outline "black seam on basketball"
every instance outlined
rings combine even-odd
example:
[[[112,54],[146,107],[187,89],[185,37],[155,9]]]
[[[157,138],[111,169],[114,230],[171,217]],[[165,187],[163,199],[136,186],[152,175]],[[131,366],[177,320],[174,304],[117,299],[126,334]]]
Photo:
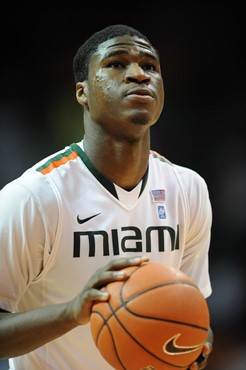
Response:
[[[188,285],[197,289],[197,287],[192,284],[184,282],[174,282],[161,284],[145,290],[133,296],[126,301],[124,300],[122,295],[124,286],[127,281],[125,281],[122,285],[120,289],[120,295],[121,305],[116,311],[121,307],[125,307],[125,309],[133,315],[137,316],[138,317],[146,318],[150,319],[163,321],[177,324],[181,324],[187,326],[193,327],[207,332],[209,328],[207,328],[197,325],[180,321],[173,320],[162,318],[155,317],[138,314],[130,310],[127,306],[127,304],[136,298],[147,292],[161,287],[166,286],[177,284],[181,284]]]
[[[175,283],[164,283],[166,284],[156,286],[148,289],[144,291],[142,291],[128,300],[124,302],[122,295],[122,290],[125,283],[126,282],[124,282],[120,290],[120,295],[121,305],[118,307],[113,311],[108,301],[107,303],[110,307],[112,312],[116,312],[123,307],[130,313],[138,317],[160,321],[172,323],[179,325],[179,324],[190,327],[193,327],[207,332],[208,328],[193,324],[180,321],[162,318],[155,317],[138,314],[130,310],[127,306],[128,303],[137,297],[140,296],[150,290],[153,290],[160,287],[170,285]],[[108,320],[114,315],[112,314],[106,319]],[[100,313],[97,311],[91,311],[94,313]],[[191,284],[186,283],[189,285]]]
[[[95,310],[92,309],[91,315],[92,313],[97,314],[103,318],[103,323],[97,335],[96,342],[96,346],[98,341],[99,335],[105,325],[107,325],[107,321],[114,315],[111,314],[106,320],[104,317],[99,311]],[[108,305],[111,310],[112,313],[112,308],[109,303],[110,302],[103,302]],[[107,285],[105,288],[106,292],[107,290]],[[119,309],[121,307],[120,305]]]
[[[100,315],[101,316],[103,320],[103,324],[100,329],[97,335],[96,341],[96,345],[98,348],[98,343],[99,337],[103,327],[106,326],[107,326],[108,329],[112,340],[115,353],[120,363],[124,370],[127,370],[121,360],[118,353],[116,345],[114,339],[114,337],[109,325],[108,326],[107,321],[100,312],[96,311],[92,311],[92,313],[96,313]]]
[[[158,285],[141,292],[133,296],[126,301],[124,301],[122,294],[124,286],[127,281],[124,281],[121,287],[120,292],[120,297],[121,305],[114,310],[109,301],[107,303],[111,311],[111,313],[106,320],[99,311],[92,311],[92,313],[99,314],[103,318],[103,322],[101,327],[97,336],[96,343],[98,343],[99,337],[104,326],[107,326],[112,339],[115,350],[116,355],[122,367],[126,369],[123,364],[118,354],[116,344],[114,340],[113,334],[108,323],[111,318],[114,317],[125,332],[131,337],[133,341],[145,351],[155,358],[159,361],[168,365],[172,367],[183,369],[187,368],[187,366],[176,365],[168,362],[160,358],[154,354],[146,348],[135,338],[133,336],[124,326],[117,315],[117,311],[118,311],[122,308],[126,309],[130,314],[147,319],[158,320],[186,326],[190,326],[199,329],[203,330],[208,331],[208,329],[192,324],[167,319],[152,317],[142,315],[132,312],[127,306],[128,303],[138,297],[147,292],[163,286],[168,286],[176,284],[185,284],[195,288],[199,290],[197,286],[187,282],[172,282]],[[131,272],[130,276],[136,272],[140,268],[142,268],[146,265],[141,265],[135,269]]]
[[[162,359],[150,351],[146,348],[130,333],[121,322],[117,315],[115,314],[117,310],[114,311],[110,303],[108,302],[110,308],[112,312],[112,314],[118,322],[122,328],[131,338],[134,341],[145,351],[153,357],[160,361],[161,362],[166,364],[170,366],[182,369],[186,369],[187,368],[187,364],[186,366],[176,365]]]
[[[190,282],[186,282],[178,281],[176,282],[172,282],[166,283],[163,285],[178,284],[186,284],[195,288],[198,290],[200,289],[194,284]],[[145,263],[147,264],[143,264],[139,266],[135,269],[133,270],[129,276],[129,277],[133,275],[136,271],[147,266],[147,265],[151,263]],[[123,287],[127,282],[128,279],[124,281],[122,286],[121,289],[123,289]]]
[[[103,319],[103,323],[100,329],[97,334],[96,341],[95,341],[96,343],[97,348],[98,346],[98,342],[99,336],[104,326],[107,325],[107,321],[101,313],[101,312],[94,310],[93,309],[91,314],[97,314]]]

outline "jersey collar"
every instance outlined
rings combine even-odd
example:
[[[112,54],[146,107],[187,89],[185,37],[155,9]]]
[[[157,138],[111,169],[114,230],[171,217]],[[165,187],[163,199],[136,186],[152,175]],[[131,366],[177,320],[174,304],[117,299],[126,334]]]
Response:
[[[118,199],[118,197],[114,184],[100,173],[95,167],[91,161],[86,154],[78,144],[74,143],[69,146],[72,148],[73,152],[74,151],[79,155],[84,164],[97,180],[111,193],[114,197]],[[139,193],[139,197],[140,197],[146,185],[148,177],[148,167],[142,179],[142,185]]]

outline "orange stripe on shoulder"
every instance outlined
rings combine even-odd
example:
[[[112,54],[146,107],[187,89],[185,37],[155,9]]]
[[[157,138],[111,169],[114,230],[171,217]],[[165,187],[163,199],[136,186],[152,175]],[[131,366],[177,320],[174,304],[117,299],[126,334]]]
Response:
[[[150,149],[150,154],[154,156],[161,157],[162,159],[162,157],[158,152],[151,150]]]
[[[167,163],[172,164],[171,162],[157,152],[152,150],[150,150],[150,154],[154,157],[152,158],[156,158],[158,159],[162,162],[166,162]]]
[[[53,169],[57,168],[71,160],[72,160],[78,157],[78,156],[77,152],[73,151],[69,156],[65,156],[60,159],[56,161],[51,162],[51,164],[47,167],[45,168],[40,171],[43,175],[50,173]]]

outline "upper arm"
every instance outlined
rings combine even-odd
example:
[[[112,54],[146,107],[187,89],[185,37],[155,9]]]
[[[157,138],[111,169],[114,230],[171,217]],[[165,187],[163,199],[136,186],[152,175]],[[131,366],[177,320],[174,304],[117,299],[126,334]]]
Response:
[[[3,310],[12,311],[15,309],[15,303],[18,302],[21,296],[27,287],[40,272],[42,269],[42,263],[45,240],[45,234],[43,221],[38,206],[34,197],[28,190],[21,186],[16,184],[11,184],[3,189],[0,193],[0,279],[1,283],[0,292],[0,306]]]
[[[211,293],[211,286],[209,274],[209,252],[211,236],[212,212],[207,185],[202,177],[196,173],[192,172],[190,174],[190,178],[186,177],[186,190],[190,215],[189,220],[189,224],[186,237],[184,253],[183,256],[181,269],[190,276],[199,287],[205,297],[208,297]]]

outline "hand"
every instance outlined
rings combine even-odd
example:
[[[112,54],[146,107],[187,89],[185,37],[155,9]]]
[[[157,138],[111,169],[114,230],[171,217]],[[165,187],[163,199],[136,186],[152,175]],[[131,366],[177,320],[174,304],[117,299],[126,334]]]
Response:
[[[188,368],[191,370],[198,370],[205,369],[207,365],[208,357],[212,350],[210,343],[206,343],[204,346],[203,351],[196,361]]]
[[[194,363],[190,365],[189,369],[192,370],[201,370],[206,368],[207,364],[208,358],[211,352],[212,352],[214,336],[210,327],[208,331],[208,336],[207,341],[204,346],[202,352],[198,358]]]
[[[130,266],[137,266],[145,262],[149,262],[149,257],[139,257],[121,258],[110,261],[108,264],[99,269],[93,274],[84,287],[81,293],[68,303],[67,310],[67,314],[70,320],[72,320],[78,325],[83,325],[89,322],[92,308],[93,304],[97,301],[109,301],[109,293],[105,291],[101,291],[100,288],[104,287],[109,283],[115,281],[122,281],[126,280],[129,276],[125,272],[120,270]]]

